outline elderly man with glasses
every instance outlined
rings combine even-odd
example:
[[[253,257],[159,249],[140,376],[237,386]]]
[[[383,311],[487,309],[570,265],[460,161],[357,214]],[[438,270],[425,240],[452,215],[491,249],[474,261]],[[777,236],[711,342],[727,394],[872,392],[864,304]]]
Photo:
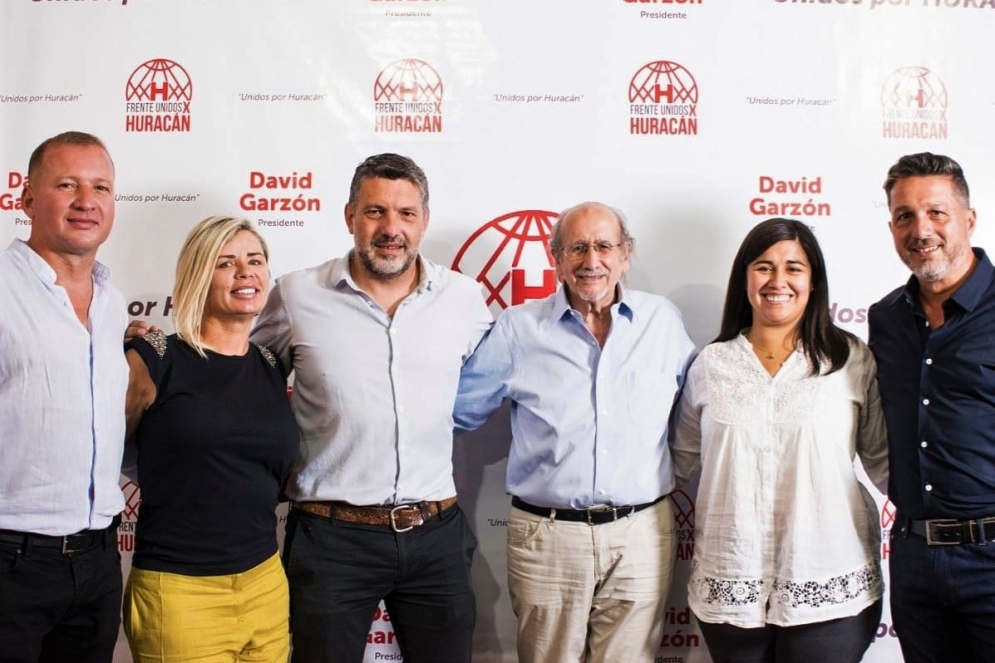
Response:
[[[668,418],[694,350],[677,307],[662,297],[624,288],[619,280],[630,269],[633,241],[620,211],[589,201],[562,212],[550,242],[561,287],[551,296],[507,309],[463,369],[455,414],[457,427],[475,429],[507,398],[511,400],[513,440],[508,463],[507,490],[513,496],[508,526],[508,584],[518,623],[518,656],[523,663],[579,661],[653,661],[662,639],[664,609],[674,564],[674,517],[666,497],[675,487],[667,442]]]

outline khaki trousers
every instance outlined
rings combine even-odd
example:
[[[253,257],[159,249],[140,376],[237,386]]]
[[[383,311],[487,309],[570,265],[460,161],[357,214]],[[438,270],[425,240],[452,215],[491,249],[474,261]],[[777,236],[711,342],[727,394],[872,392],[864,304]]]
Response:
[[[669,499],[620,520],[597,525],[554,520],[511,507],[507,530],[508,582],[513,608],[518,619],[518,654],[520,663],[634,663],[654,661],[662,639],[664,610],[670,587],[675,555],[673,515]]]

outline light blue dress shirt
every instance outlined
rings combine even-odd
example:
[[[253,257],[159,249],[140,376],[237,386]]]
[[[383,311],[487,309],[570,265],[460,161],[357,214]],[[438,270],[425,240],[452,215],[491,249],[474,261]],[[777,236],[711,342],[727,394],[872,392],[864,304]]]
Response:
[[[15,240],[0,256],[0,529],[62,536],[85,529],[105,529],[125,505],[119,485],[125,429],[124,407],[129,371],[123,350],[123,336],[127,321],[125,301],[119,291],[108,282],[109,270],[97,262],[93,269],[94,292],[89,310],[89,331],[79,321],[65,289],[56,283],[56,272],[22,240]]]
[[[612,328],[602,349],[577,312],[569,306],[563,288],[546,298],[507,309],[463,369],[454,417],[458,428],[478,428],[506,397],[511,400],[512,439],[507,471],[507,492],[539,507],[580,508],[604,504],[620,506],[650,502],[674,490],[674,482],[667,437],[670,414],[695,348],[686,332],[679,309],[663,297],[621,288],[619,301],[611,307]]]
[[[349,273],[348,256],[279,278],[251,336],[254,342],[268,347],[294,370],[292,405],[302,431],[301,458],[286,492],[295,501],[333,500],[359,505],[395,504],[425,500],[441,500],[455,494],[452,466],[453,407],[461,368],[492,323],[480,285],[468,277],[420,258],[421,278],[416,290],[398,306],[392,318],[358,287]]]

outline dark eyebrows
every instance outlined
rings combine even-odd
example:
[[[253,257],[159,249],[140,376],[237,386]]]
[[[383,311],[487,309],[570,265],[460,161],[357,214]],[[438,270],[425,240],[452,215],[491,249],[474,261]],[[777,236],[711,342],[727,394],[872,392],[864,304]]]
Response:
[[[773,267],[775,263],[771,260],[764,260],[758,259],[749,264],[750,267],[759,266],[766,266]],[[807,266],[806,262],[803,260],[790,259],[784,262],[789,265],[794,265]]]

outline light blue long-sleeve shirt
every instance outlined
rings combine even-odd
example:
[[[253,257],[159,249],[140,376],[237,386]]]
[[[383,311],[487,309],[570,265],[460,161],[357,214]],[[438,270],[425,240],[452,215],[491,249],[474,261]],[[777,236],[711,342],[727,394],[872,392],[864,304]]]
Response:
[[[674,482],[667,437],[670,413],[695,349],[686,332],[680,311],[664,297],[619,287],[620,299],[611,307],[612,328],[602,349],[577,312],[570,307],[562,287],[549,297],[507,309],[463,368],[454,416],[458,428],[478,428],[506,397],[511,400],[512,439],[507,472],[507,492],[535,505],[558,508],[583,508],[600,504],[633,505],[652,501],[674,490]]]

